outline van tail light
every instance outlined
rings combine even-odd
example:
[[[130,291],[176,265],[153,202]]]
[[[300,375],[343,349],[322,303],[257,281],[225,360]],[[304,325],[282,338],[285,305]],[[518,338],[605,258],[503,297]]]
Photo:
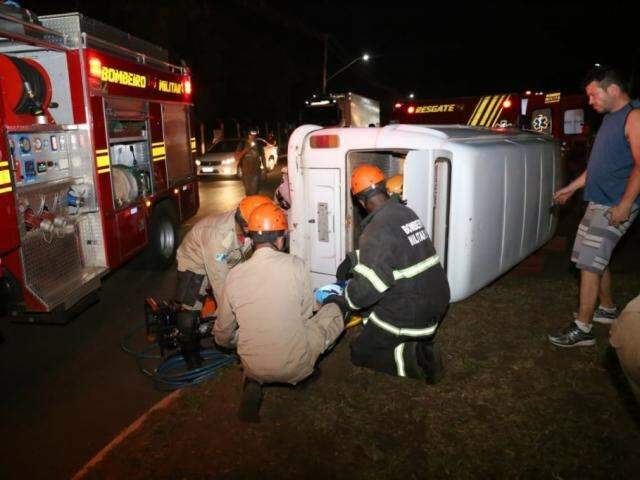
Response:
[[[337,148],[340,146],[339,135],[315,135],[310,138],[310,144],[311,148]]]

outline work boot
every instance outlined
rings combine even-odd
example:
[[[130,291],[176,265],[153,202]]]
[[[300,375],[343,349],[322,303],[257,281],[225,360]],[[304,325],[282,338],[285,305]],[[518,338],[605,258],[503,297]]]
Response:
[[[243,390],[240,407],[238,413],[238,417],[242,422],[256,423],[260,422],[259,412],[262,399],[262,385],[258,382],[248,377],[245,377],[243,386]]]
[[[444,375],[444,370],[442,354],[438,345],[433,342],[420,342],[417,349],[418,353],[417,357],[418,363],[422,368],[425,375],[425,379],[428,384],[436,384],[440,382]]]

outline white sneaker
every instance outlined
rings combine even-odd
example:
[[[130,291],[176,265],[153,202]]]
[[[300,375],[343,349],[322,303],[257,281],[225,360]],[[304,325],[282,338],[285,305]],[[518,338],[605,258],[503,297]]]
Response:
[[[616,306],[612,311],[608,311],[602,308],[603,307],[598,307],[595,311],[592,320],[598,323],[610,325],[617,318],[620,312]]]

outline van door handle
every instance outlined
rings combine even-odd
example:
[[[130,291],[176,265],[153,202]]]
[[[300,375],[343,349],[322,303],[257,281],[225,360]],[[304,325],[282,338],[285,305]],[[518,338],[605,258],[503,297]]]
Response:
[[[312,219],[308,220],[308,224],[309,223],[313,224],[317,222],[316,221],[315,219]]]

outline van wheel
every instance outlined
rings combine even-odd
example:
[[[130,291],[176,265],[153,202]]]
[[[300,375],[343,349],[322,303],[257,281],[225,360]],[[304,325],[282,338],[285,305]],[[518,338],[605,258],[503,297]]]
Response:
[[[149,244],[147,248],[150,262],[153,268],[158,269],[165,269],[171,266],[175,260],[178,243],[178,221],[174,206],[169,201],[165,201],[155,206],[151,216],[150,225],[150,233]]]

